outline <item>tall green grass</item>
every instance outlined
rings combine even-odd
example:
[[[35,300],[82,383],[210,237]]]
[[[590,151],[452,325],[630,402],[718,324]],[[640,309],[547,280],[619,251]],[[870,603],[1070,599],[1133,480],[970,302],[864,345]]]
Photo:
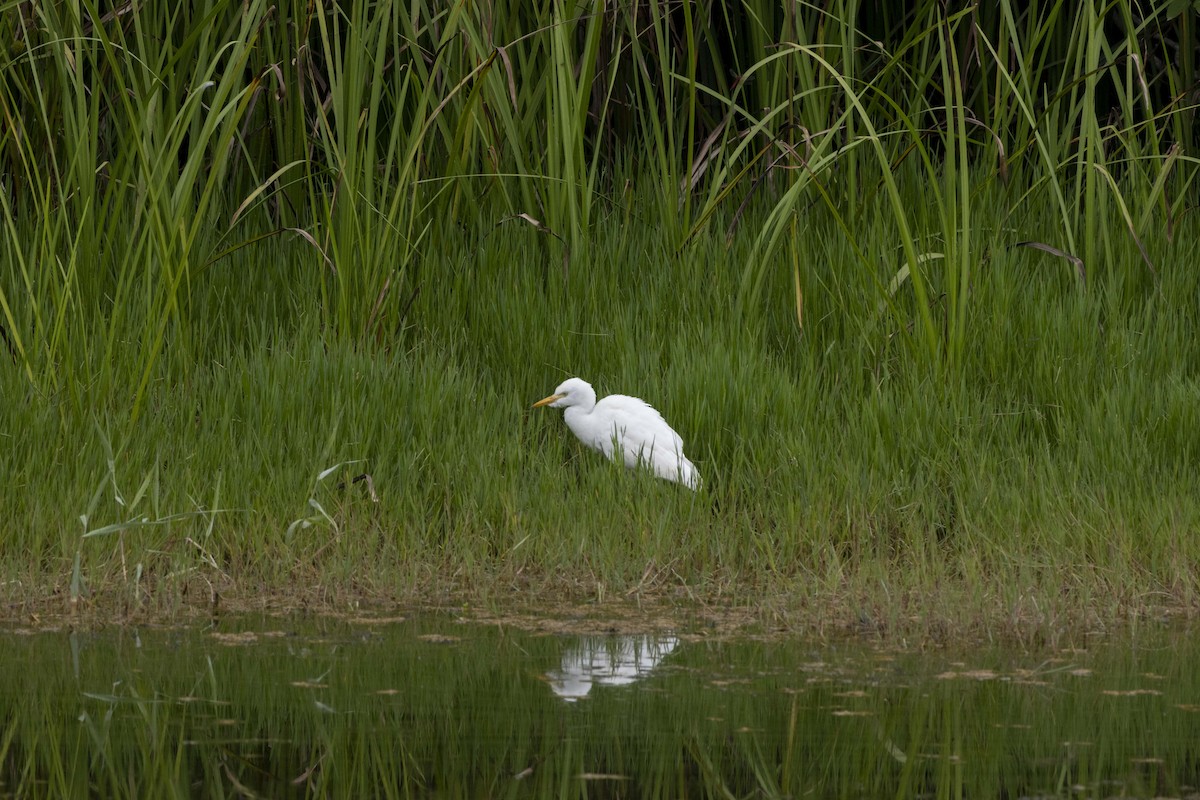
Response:
[[[983,608],[1072,610],[1081,600],[1115,611],[1155,597],[1194,601],[1196,351],[1194,31],[1180,8],[1040,3],[953,7],[923,2],[900,17],[889,4],[385,4],[209,3],[177,9],[130,7],[107,13],[84,2],[10,9],[2,19],[11,46],[0,61],[1,285],[4,508],[16,523],[0,543],[6,587],[56,588],[73,600],[112,589],[133,602],[255,586],[327,586],[381,594],[415,587],[495,591],[533,581],[600,596],[666,586],[702,586],[705,593],[835,598],[897,616],[935,586],[957,587]],[[576,444],[554,413],[528,414],[527,406],[569,374],[648,399],[682,432],[709,488],[697,497],[608,465]]]
[[[1116,292],[1082,292],[1074,275],[1047,269],[1040,252],[1005,250],[976,281],[966,357],[954,382],[916,368],[869,280],[835,282],[850,248],[814,236],[798,241],[807,323],[802,333],[790,308],[791,276],[769,281],[749,327],[731,303],[741,277],[727,266],[754,253],[754,241],[741,236],[731,250],[715,235],[686,260],[672,258],[668,233],[616,218],[597,226],[605,251],[576,257],[564,287],[559,272],[513,268],[539,251],[536,230],[504,228],[479,247],[467,235],[418,272],[427,288],[414,301],[396,347],[377,351],[322,337],[321,286],[294,287],[285,302],[254,303],[311,253],[306,242],[279,240],[267,267],[275,276],[217,281],[192,296],[196,314],[215,321],[196,338],[211,360],[165,367],[137,424],[128,424],[130,395],[97,397],[92,408],[77,411],[66,396],[39,397],[16,369],[4,372],[5,440],[6,507],[14,521],[2,548],[7,588],[57,583],[64,597],[124,596],[134,607],[269,587],[381,596],[468,591],[493,596],[524,586],[602,597],[681,586],[738,597],[790,595],[800,603],[844,600],[847,614],[900,615],[925,592],[966,590],[978,608],[1034,614],[1031,596],[1051,618],[1092,602],[1109,612],[1155,591],[1180,601],[1194,597],[1197,391],[1194,248],[1153,251],[1166,282],[1135,305]],[[609,464],[574,441],[556,412],[530,411],[529,403],[575,372],[593,381],[601,392],[623,391],[647,398],[681,431],[707,482],[699,496]],[[250,253],[232,255],[230,275],[250,272]],[[895,607],[881,598],[914,593]],[[817,230],[837,230],[827,213]]]

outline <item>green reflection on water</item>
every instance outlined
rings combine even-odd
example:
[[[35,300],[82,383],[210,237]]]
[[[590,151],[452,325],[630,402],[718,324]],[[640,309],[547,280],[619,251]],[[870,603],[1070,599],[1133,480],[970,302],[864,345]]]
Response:
[[[3,634],[0,661],[0,795],[75,797],[259,796],[450,797],[989,797],[1185,795],[1200,783],[1196,741],[1200,711],[1197,644],[1179,632],[1063,652],[896,653],[851,643],[715,641],[683,637],[581,637],[539,636],[429,616],[392,624],[228,620],[217,630]]]

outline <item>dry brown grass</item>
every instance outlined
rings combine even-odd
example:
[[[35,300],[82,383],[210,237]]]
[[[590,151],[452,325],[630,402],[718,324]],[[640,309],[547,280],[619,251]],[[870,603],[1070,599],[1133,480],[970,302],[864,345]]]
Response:
[[[959,647],[968,642],[999,642],[1027,648],[1062,647],[1093,634],[1196,617],[1200,604],[1190,590],[1137,593],[1097,593],[1098,582],[1074,575],[1073,583],[1027,587],[1013,603],[1000,588],[945,581],[932,592],[926,587],[893,588],[849,578],[836,587],[770,586],[751,596],[719,577],[703,586],[687,585],[662,574],[623,591],[610,591],[589,574],[530,575],[527,570],[469,582],[450,568],[401,584],[383,574],[335,585],[322,583],[316,570],[297,570],[286,583],[240,580],[216,574],[142,580],[136,602],[127,586],[113,581],[72,602],[67,581],[11,582],[0,588],[0,618],[13,627],[53,628],[122,625],[186,625],[231,615],[316,615],[377,624],[403,616],[430,612],[449,613],[467,623],[502,626],[545,634],[623,634],[669,630],[696,639],[805,637],[817,640],[849,637],[909,648]]]

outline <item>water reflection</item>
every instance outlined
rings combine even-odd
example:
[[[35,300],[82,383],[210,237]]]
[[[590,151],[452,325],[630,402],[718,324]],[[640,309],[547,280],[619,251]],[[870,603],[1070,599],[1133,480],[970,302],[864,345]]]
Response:
[[[948,797],[1196,797],[1200,731],[1200,637],[1186,629],[1146,633],[1064,650],[1017,651],[979,647],[954,651],[904,651],[851,641],[723,640],[649,636],[563,638],[462,623],[457,617],[433,614],[402,620],[227,619],[218,628],[68,632],[0,631],[0,718],[0,800],[9,797],[512,797],[891,797],[903,800]]]
[[[594,685],[611,686],[624,686],[646,677],[668,655],[678,646],[679,640],[676,636],[640,635],[641,636],[581,637],[577,644],[567,649],[562,656],[560,669],[546,674],[553,692],[567,702],[574,702],[587,696]]]

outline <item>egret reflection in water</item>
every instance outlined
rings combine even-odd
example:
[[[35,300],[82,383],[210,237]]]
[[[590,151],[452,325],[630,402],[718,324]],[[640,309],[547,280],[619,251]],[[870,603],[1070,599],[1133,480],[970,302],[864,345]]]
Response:
[[[578,643],[564,651],[559,670],[549,672],[546,676],[554,693],[569,703],[587,697],[593,685],[612,686],[626,686],[645,677],[677,647],[679,640],[674,636],[641,635],[612,637],[582,637]]]

